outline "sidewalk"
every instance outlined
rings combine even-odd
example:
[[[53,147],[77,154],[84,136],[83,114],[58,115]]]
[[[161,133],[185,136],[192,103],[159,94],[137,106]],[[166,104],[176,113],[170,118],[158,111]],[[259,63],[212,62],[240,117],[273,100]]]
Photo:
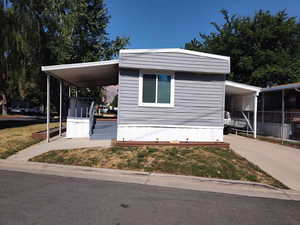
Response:
[[[16,171],[39,174],[43,174],[90,179],[103,180],[130,183],[136,183],[146,185],[151,185],[165,187],[203,191],[222,193],[234,194],[246,196],[294,200],[300,201],[300,192],[289,190],[276,189],[276,188],[266,185],[252,182],[248,182],[228,180],[204,178],[191,176],[174,175],[133,171],[110,169],[97,168],[77,166],[71,166],[51,164],[31,162],[26,162],[10,160],[0,160],[0,169],[7,170]]]
[[[69,139],[62,137],[57,136],[53,138],[52,138],[49,143],[45,141],[40,142],[25,149],[7,158],[7,160],[22,161],[27,161],[31,158],[36,156],[47,152],[52,150],[56,150],[73,149],[78,148],[105,147],[109,147],[111,144],[111,140],[91,140],[87,138],[83,138]]]

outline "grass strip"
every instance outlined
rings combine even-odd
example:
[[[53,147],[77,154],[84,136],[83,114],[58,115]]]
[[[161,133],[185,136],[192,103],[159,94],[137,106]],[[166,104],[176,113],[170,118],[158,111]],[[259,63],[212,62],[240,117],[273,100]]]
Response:
[[[110,168],[131,170],[152,172],[156,172],[185,175],[189,175],[212,178],[217,178],[257,182],[263,183],[280,188],[287,188],[287,187],[263,171],[257,166],[251,163],[244,158],[229,149],[208,147],[172,147],[151,146],[147,147],[122,147],[100,148],[88,148],[68,150],[51,151],[35,157],[31,159],[31,161],[70,165],[88,166],[102,168]]]

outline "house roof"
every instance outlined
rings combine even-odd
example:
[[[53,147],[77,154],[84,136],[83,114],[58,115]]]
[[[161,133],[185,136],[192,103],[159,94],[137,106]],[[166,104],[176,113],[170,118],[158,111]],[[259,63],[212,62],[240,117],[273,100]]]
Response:
[[[236,82],[226,80],[225,83],[225,93],[228,95],[238,95],[253,94],[257,94],[260,92],[261,88],[256,86],[249,85]]]
[[[167,48],[165,49],[124,49],[120,51],[120,60],[112,60],[95,62],[91,62],[68,64],[45,66],[40,67],[42,71],[58,79],[61,79],[69,83],[79,87],[89,87],[113,85],[118,84],[118,79],[119,67],[125,68],[129,65],[130,68],[149,69],[156,69],[176,71],[183,71],[207,73],[228,73],[230,70],[230,57],[193,51],[176,48]],[[160,60],[151,60],[156,63],[155,67],[149,67],[149,63],[148,59],[144,59],[143,56],[139,55],[135,67],[132,67],[132,61],[128,62],[123,58],[121,56],[125,54],[132,54],[141,53],[180,53],[184,55],[176,59],[178,61],[171,61],[176,57],[164,57]],[[191,55],[198,56],[208,59],[209,62],[198,60],[197,57],[191,57]],[[167,65],[167,63],[163,61],[167,59],[173,65]],[[129,60],[133,59],[131,56]],[[218,61],[215,63],[212,62]]]
[[[200,56],[217,59],[221,59],[230,61],[230,57],[226,56],[218,55],[214,54],[206,53],[195,51],[183,49],[177,48],[164,48],[160,49],[124,49],[120,50],[120,53],[128,53],[126,54],[133,53],[170,53],[172,52],[177,53],[181,53],[193,55]]]
[[[119,58],[120,62],[119,64],[120,68],[128,68],[137,69],[156,70],[168,71],[183,72],[189,72],[201,74],[226,74],[230,73],[230,57],[188,50],[176,48],[165,48],[163,49],[128,49],[120,50]]]

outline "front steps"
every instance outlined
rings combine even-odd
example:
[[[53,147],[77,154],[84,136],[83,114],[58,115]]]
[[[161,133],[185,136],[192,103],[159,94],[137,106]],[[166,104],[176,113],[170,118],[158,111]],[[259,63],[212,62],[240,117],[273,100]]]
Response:
[[[115,121],[96,121],[93,131],[92,136],[91,134],[90,139],[95,140],[99,140],[116,139],[117,137],[117,122]]]

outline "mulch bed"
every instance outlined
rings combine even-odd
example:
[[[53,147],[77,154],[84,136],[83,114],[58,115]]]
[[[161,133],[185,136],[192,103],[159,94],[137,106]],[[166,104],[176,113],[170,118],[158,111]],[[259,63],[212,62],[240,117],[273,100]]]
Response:
[[[115,141],[115,140],[111,143],[115,146],[131,147],[146,146],[183,146],[187,147],[192,146],[204,146],[217,147],[229,149],[230,148],[230,144],[225,142],[172,142],[162,141],[158,142],[152,141]]]

